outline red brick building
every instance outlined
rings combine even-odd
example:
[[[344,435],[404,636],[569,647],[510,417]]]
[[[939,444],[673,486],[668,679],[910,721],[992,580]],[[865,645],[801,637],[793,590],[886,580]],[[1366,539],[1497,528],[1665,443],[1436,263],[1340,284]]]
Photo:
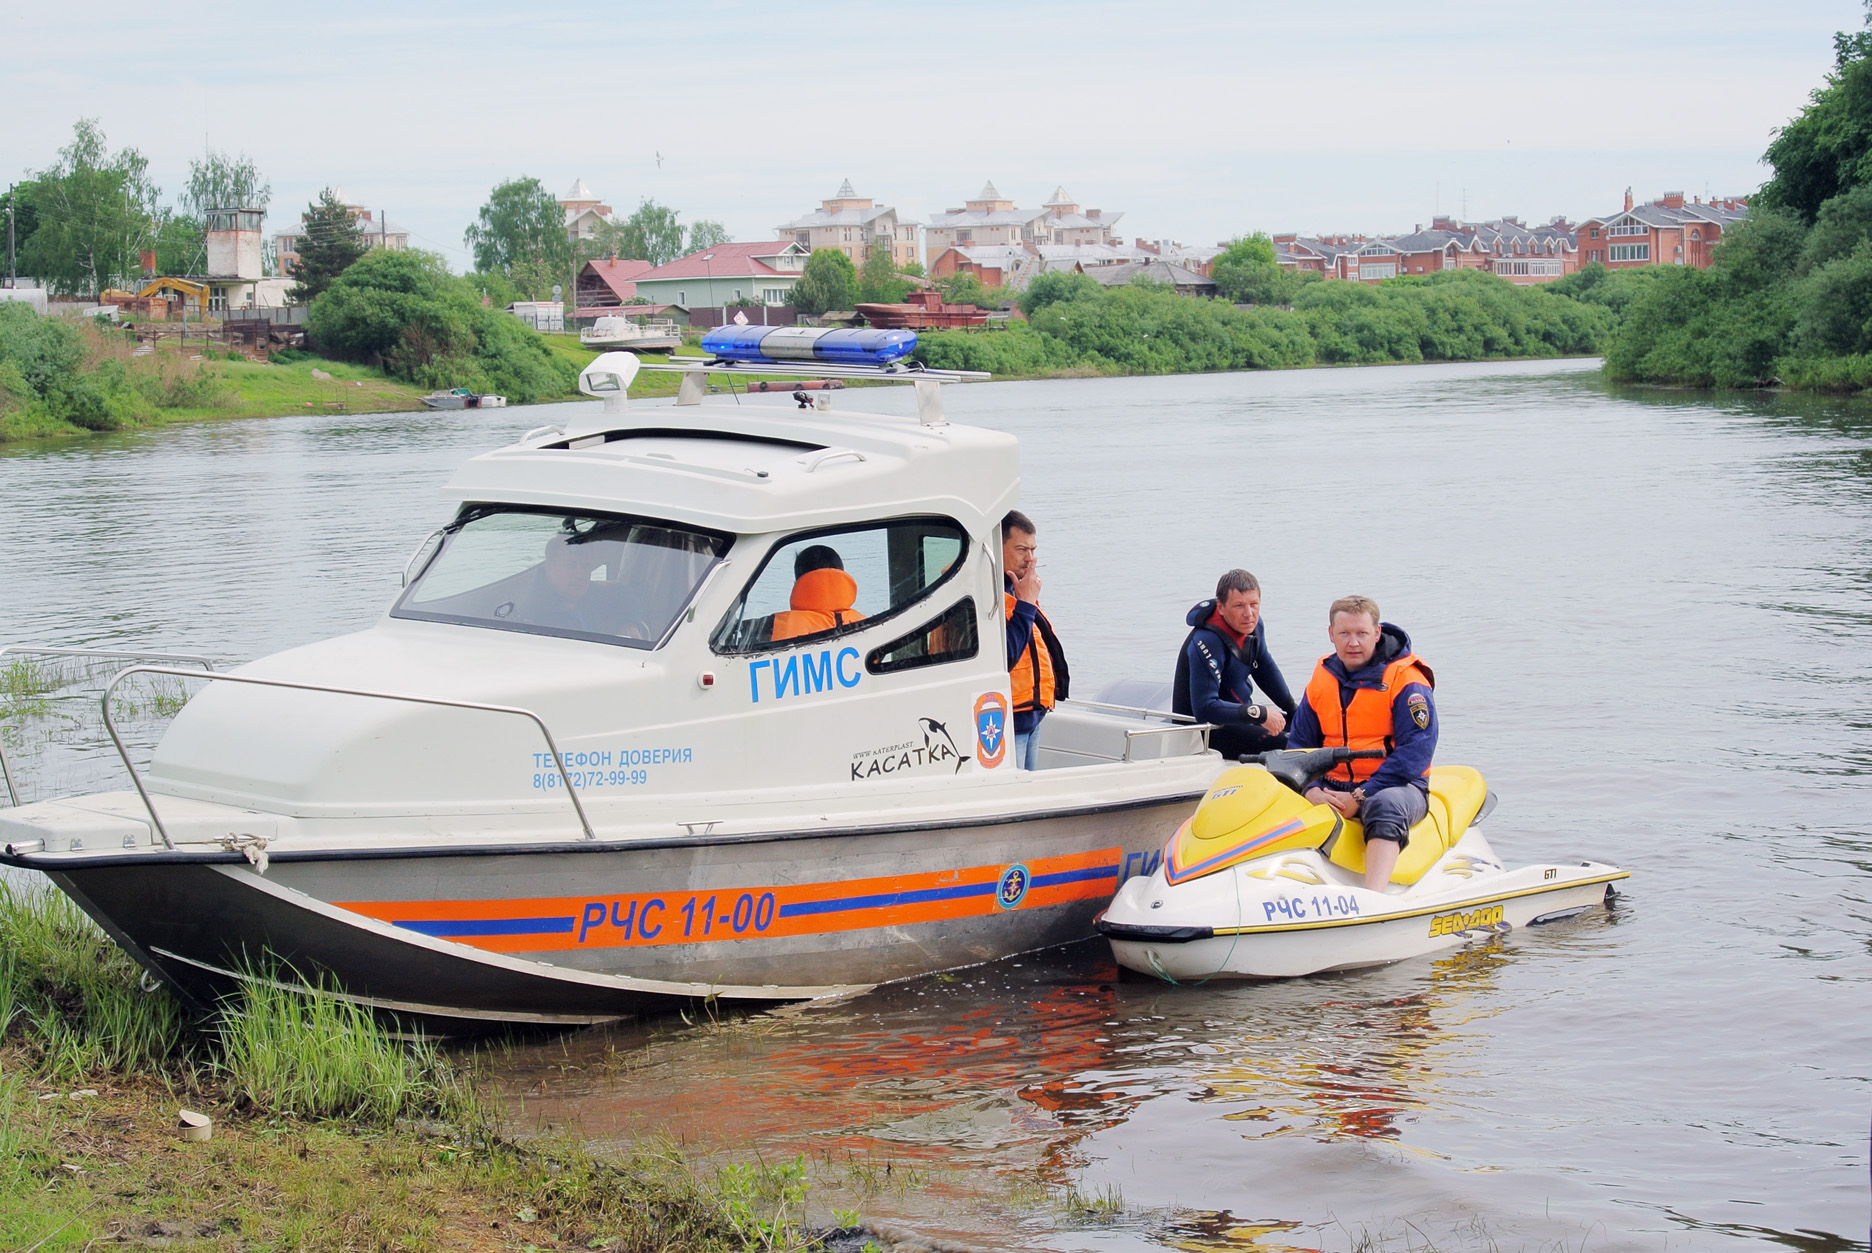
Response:
[[[1686,200],[1681,192],[1669,193],[1646,205],[1635,205],[1628,189],[1623,210],[1601,219],[1587,219],[1577,230],[1579,265],[1599,263],[1613,269],[1655,265],[1683,265],[1705,269],[1711,264],[1714,249],[1725,233],[1746,216],[1747,199],[1737,197]]]

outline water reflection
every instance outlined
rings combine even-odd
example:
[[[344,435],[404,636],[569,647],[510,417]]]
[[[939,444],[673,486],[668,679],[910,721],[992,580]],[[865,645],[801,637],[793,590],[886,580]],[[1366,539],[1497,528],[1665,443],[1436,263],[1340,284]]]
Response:
[[[767,1159],[803,1155],[814,1163],[823,1204],[860,1203],[867,1214],[974,1241],[995,1241],[1013,1225],[1050,1248],[1054,1237],[1033,1226],[1032,1198],[1084,1192],[1088,1142],[1124,1125],[1148,1104],[1174,1104],[1250,1143],[1284,1138],[1401,1144],[1416,1119],[1462,1108],[1479,1077],[1478,1042],[1512,1006],[1495,985],[1516,941],[1495,937],[1422,964],[1416,971],[1329,976],[1280,984],[1170,988],[1120,973],[1101,944],[882,989],[844,1004],[685,1026],[662,1024],[592,1031],[526,1048],[502,1064],[517,1128],[569,1127],[603,1149],[671,1138],[705,1161],[757,1151]],[[1249,1223],[1228,1215],[1153,1205],[1100,1229],[1182,1248],[1286,1248],[1277,1236],[1317,1222],[1308,1211]],[[915,1177],[914,1187],[854,1189],[853,1162]],[[1558,942],[1604,934],[1612,919],[1597,915],[1543,928]],[[1213,1135],[1184,1127],[1189,1143],[1213,1142]]]

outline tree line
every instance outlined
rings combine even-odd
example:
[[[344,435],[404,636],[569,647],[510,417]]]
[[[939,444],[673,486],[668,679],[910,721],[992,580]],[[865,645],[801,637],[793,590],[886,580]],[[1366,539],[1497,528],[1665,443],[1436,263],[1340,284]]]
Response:
[[[1607,375],[1621,380],[1732,388],[1782,385],[1804,389],[1856,391],[1872,387],[1872,21],[1864,30],[1836,34],[1834,67],[1800,114],[1779,130],[1763,157],[1774,173],[1751,200],[1748,217],[1725,234],[1707,271],[1669,266],[1611,273],[1591,266],[1565,281],[1579,299],[1601,303],[1618,317],[1605,353]]]
[[[1109,288],[1084,273],[1040,274],[1020,293],[1017,304],[1027,319],[997,333],[922,332],[916,356],[930,366],[1017,375],[1055,373],[1150,374],[1213,370],[1292,368],[1320,364],[1382,364],[1586,355],[1598,351],[1615,318],[1610,310],[1543,287],[1519,287],[1497,276],[1469,269],[1393,279],[1380,284],[1330,282],[1280,271],[1261,241],[1250,238],[1236,255],[1231,278],[1262,285],[1286,303],[1239,304],[1229,299],[1194,299],[1176,294],[1173,287],[1141,278]]]
[[[658,266],[694,252],[733,240],[720,221],[700,220],[684,226],[679,211],[645,197],[631,214],[604,218],[593,235],[574,239],[568,236],[562,206],[538,178],[523,176],[497,184],[464,234],[464,242],[473,254],[476,270],[470,277],[511,299],[546,300],[555,284],[571,293],[577,273],[590,261],[612,257],[642,260]]]
[[[264,210],[270,201],[271,187],[248,156],[211,150],[189,163],[189,176],[172,203],[150,177],[147,158],[132,146],[112,151],[96,118],[80,118],[74,125],[72,138],[49,167],[35,171],[9,189],[5,209],[11,216],[19,272],[63,296],[95,297],[107,288],[129,286],[142,275],[141,254],[154,250],[158,272],[176,274],[206,272],[205,233],[207,210],[237,206]]]

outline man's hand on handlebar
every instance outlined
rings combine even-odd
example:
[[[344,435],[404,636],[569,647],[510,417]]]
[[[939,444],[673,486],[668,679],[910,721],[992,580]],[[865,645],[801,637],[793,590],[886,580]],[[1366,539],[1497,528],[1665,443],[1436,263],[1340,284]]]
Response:
[[[1279,708],[1269,705],[1267,709],[1262,726],[1265,732],[1272,736],[1279,736],[1287,727],[1287,719]]]

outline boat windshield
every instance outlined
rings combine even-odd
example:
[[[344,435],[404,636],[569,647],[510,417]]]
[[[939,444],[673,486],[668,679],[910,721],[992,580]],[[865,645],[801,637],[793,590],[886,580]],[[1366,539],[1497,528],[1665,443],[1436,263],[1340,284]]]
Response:
[[[729,547],[731,537],[648,519],[511,506],[470,505],[445,531],[441,545],[390,612],[395,617],[568,637],[641,648],[653,648],[666,634],[713,565]]]

